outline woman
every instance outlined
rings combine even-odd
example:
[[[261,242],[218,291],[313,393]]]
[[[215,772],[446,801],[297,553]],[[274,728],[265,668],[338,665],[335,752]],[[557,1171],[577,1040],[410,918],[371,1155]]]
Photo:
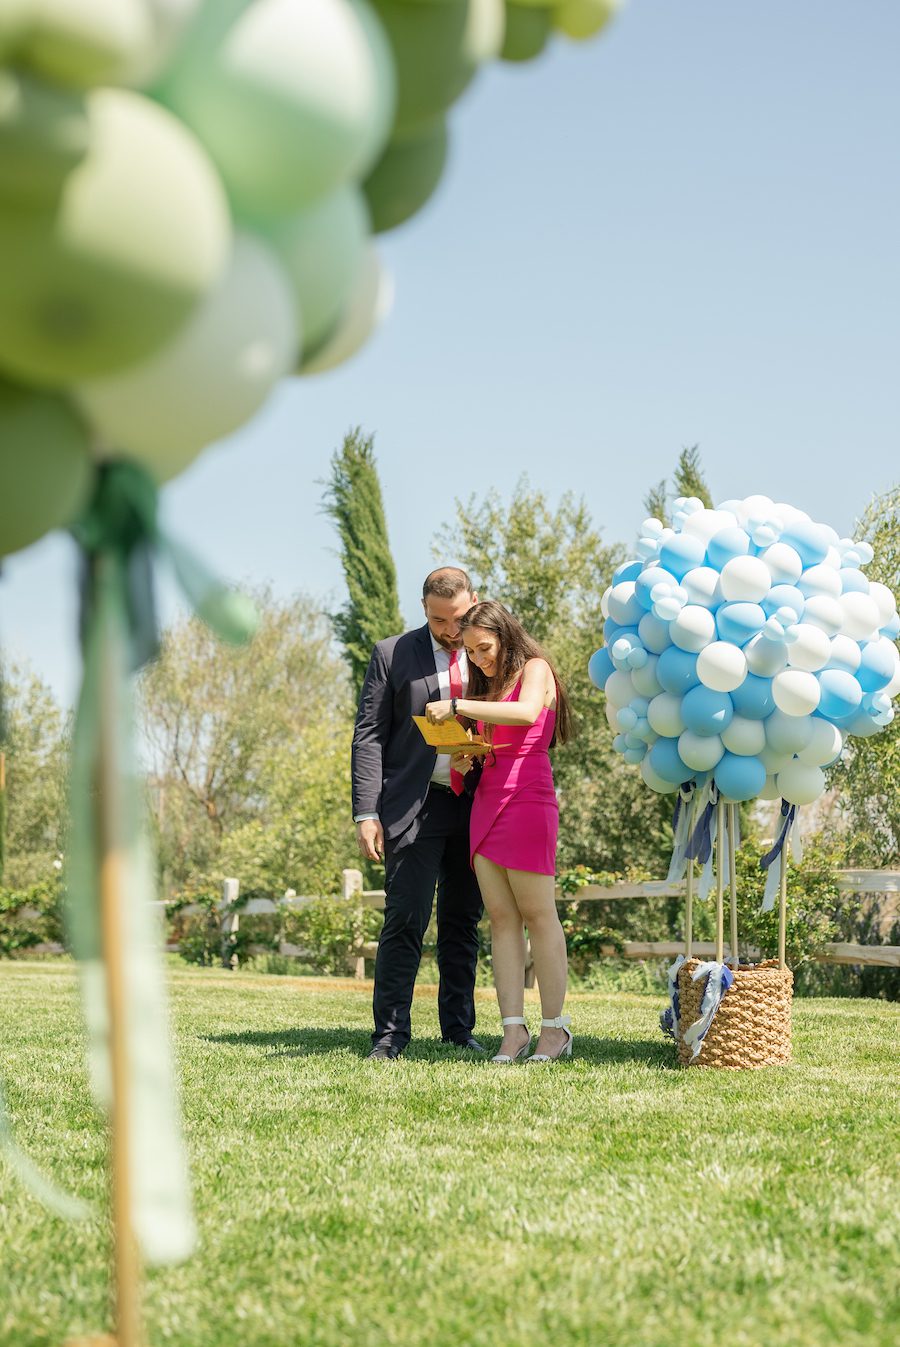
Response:
[[[493,1061],[508,1064],[527,1056],[531,1040],[524,1017],[525,926],[529,931],[542,1008],[542,1030],[531,1062],[545,1062],[572,1055],[570,1019],[562,1014],[567,982],[567,950],[555,903],[555,886],[558,809],[548,753],[550,747],[571,737],[571,719],[565,694],[552,667],[535,641],[500,603],[489,601],[472,606],[460,623],[470,669],[469,696],[430,703],[426,708],[427,718],[437,724],[456,715],[472,720],[493,748],[485,757],[473,801],[470,829],[470,853],[492,928],[492,962],[503,1027],[503,1041]],[[464,774],[472,769],[471,755],[453,755],[452,766]]]

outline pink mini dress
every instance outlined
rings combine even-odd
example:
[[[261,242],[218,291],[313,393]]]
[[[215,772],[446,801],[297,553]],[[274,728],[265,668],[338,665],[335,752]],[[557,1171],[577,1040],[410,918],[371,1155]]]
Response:
[[[559,812],[548,752],[555,728],[556,712],[544,707],[533,725],[525,727],[493,726],[493,752],[485,756],[482,773],[473,797],[470,826],[470,857],[479,854],[505,868],[555,876]],[[518,701],[521,678],[503,701]],[[484,732],[484,723],[478,721],[479,734]]]

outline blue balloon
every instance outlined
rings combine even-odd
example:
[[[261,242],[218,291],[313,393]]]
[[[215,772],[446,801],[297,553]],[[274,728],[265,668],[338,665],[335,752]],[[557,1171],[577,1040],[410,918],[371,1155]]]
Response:
[[[635,595],[644,610],[649,612],[652,606],[651,592],[655,584],[667,584],[673,587],[677,582],[672,573],[655,564],[644,569],[635,580]]]
[[[842,592],[869,592],[869,582],[859,569],[846,567],[839,570],[839,577],[841,581]]]
[[[649,751],[649,764],[659,777],[671,784],[678,784],[690,780],[694,775],[681,759],[677,749],[677,740],[673,738],[660,737]]]
[[[628,581],[632,580],[636,581],[643,568],[644,563],[639,560],[629,560],[618,567],[614,573],[612,581],[613,586],[621,581]]]
[[[660,549],[659,558],[660,564],[679,580],[690,570],[702,564],[706,554],[706,547],[701,538],[691,534],[676,534],[665,539]]]
[[[602,690],[608,678],[613,671],[614,667],[609,651],[606,647],[602,647],[593,654],[588,665],[588,673],[591,680],[596,687]]]
[[[800,556],[805,568],[812,565],[819,564],[825,560],[830,545],[828,536],[822,527],[811,521],[797,520],[789,524],[781,536],[781,541],[792,545]]]
[[[735,713],[748,719],[759,720],[766,719],[775,708],[771,679],[748,673],[741,685],[730,693]]]
[[[733,801],[743,801],[756,797],[763,788],[766,780],[766,769],[757,757],[742,756],[726,752],[714,770],[714,780],[722,794]]]
[[[759,604],[742,601],[736,601],[723,604],[716,613],[716,623],[719,639],[741,646],[745,644],[763,627],[767,616],[764,610]]]
[[[804,596],[796,586],[781,584],[772,587],[768,594],[762,601],[762,607],[767,617],[773,615],[780,607],[788,607],[794,611],[798,620],[802,617],[806,601]]]
[[[629,655],[635,650],[643,648],[636,627],[622,627],[617,630],[612,640],[607,643],[613,663],[616,668],[628,671],[631,666],[628,662]]]
[[[707,545],[707,555],[710,565],[720,571],[729,560],[739,556],[748,554],[751,546],[750,540],[743,528],[735,526],[719,530],[709,541]]]
[[[670,646],[660,654],[656,669],[656,677],[665,691],[677,695],[683,695],[700,683],[696,670],[698,655],[683,651],[676,646]]]
[[[860,708],[849,720],[844,728],[849,735],[862,738],[872,737],[880,732],[884,727],[880,724],[864,709]]]
[[[862,690],[857,679],[851,673],[838,669],[823,669],[817,676],[822,690],[818,710],[819,715],[838,724],[852,717],[862,702]]]
[[[681,707],[682,717],[688,729],[701,736],[710,736],[719,734],[728,727],[733,717],[734,709],[730,696],[701,685],[690,689],[684,696]]]
[[[900,634],[900,614],[895,614],[880,630],[881,635],[891,640],[895,640]]]
[[[669,632],[669,624],[651,613],[646,613],[638,625],[638,632],[644,647],[652,653],[660,655],[672,644]]]
[[[887,686],[891,679],[897,666],[896,649],[892,642],[884,638],[865,643],[862,649],[860,664],[855,676],[864,692],[875,692]]]

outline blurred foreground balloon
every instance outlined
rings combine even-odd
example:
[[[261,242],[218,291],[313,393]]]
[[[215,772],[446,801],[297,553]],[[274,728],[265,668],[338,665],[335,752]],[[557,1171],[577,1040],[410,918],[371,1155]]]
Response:
[[[0,556],[17,551],[42,537],[49,530],[69,524],[85,504],[92,478],[89,440],[84,422],[66,399],[56,393],[18,387],[0,378]]]

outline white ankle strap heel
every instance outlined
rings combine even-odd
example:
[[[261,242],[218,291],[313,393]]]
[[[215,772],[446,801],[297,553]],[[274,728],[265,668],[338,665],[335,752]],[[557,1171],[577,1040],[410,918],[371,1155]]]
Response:
[[[527,1056],[531,1041],[530,1032],[523,1046],[513,1057],[507,1054],[498,1054],[491,1058],[492,1062],[500,1064],[510,1064]],[[527,1023],[523,1016],[510,1016],[502,1018],[502,1025],[521,1025],[527,1027]]]
[[[559,1052],[554,1055],[535,1052],[527,1061],[543,1063],[556,1061],[562,1058],[571,1058],[572,1052],[573,1036],[568,1027],[571,1022],[571,1017],[567,1015],[561,1015],[550,1019],[544,1018],[541,1022],[542,1027],[562,1028],[567,1036],[567,1041]]]

